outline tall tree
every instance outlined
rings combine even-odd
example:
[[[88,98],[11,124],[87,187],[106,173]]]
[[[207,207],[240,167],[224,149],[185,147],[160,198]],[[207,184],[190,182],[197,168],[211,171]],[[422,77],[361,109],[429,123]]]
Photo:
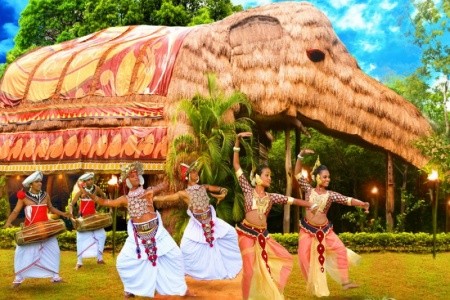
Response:
[[[436,91],[440,93],[440,106],[443,112],[444,126],[446,135],[450,135],[450,125],[448,117],[450,74],[450,45],[448,42],[450,31],[450,1],[417,0],[413,0],[412,3],[417,12],[413,18],[414,32],[414,42],[421,47],[423,51],[422,58],[423,67],[419,70],[422,75],[437,81],[437,86]]]
[[[235,186],[229,192],[227,199],[235,199],[231,201],[225,201],[217,208],[217,212],[220,217],[230,223],[240,221],[243,217],[242,205],[244,196],[237,194],[237,183],[229,160],[232,155],[232,149],[236,135],[236,131],[251,131],[251,121],[248,117],[233,118],[233,109],[240,105],[249,115],[251,107],[249,102],[242,93],[236,92],[227,96],[220,90],[213,75],[208,75],[208,95],[197,95],[192,98],[181,101],[178,106],[179,118],[185,116],[192,128],[191,132],[179,135],[171,144],[166,161],[166,171],[170,181],[174,182],[177,167],[182,162],[190,162],[195,158],[201,170],[201,182],[222,186]],[[243,141],[243,145],[246,149],[249,157],[252,153],[251,145]]]

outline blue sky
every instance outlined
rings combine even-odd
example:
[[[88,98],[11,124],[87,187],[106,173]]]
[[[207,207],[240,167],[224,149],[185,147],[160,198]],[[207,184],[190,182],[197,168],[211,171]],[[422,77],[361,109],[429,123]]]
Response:
[[[407,20],[414,13],[408,10],[407,1],[403,0],[312,0],[309,1],[325,13],[331,21],[334,29],[351,54],[355,57],[363,70],[371,76],[381,80],[391,74],[407,75],[412,73],[420,64],[420,49],[412,44],[411,38],[405,36],[411,25],[399,19]],[[6,54],[13,46],[13,39],[18,30],[18,20],[21,12],[29,0],[1,0],[0,5],[0,63],[4,63]],[[235,4],[240,4],[247,8],[283,1],[257,0],[231,0]]]

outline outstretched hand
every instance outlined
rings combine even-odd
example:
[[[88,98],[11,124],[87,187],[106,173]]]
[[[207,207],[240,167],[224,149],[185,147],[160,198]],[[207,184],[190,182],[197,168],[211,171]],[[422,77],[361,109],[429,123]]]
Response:
[[[364,205],[363,209],[364,207],[364,213],[368,214],[369,212],[370,203],[369,202],[365,202]]]
[[[315,153],[314,150],[310,149],[302,149],[299,154],[301,155],[299,156],[303,156],[307,154],[313,154]]]
[[[237,138],[249,137],[252,136],[252,132],[241,132],[237,134]]]

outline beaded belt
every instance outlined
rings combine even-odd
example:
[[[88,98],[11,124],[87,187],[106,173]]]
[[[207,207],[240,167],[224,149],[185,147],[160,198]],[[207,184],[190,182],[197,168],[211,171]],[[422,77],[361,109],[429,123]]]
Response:
[[[265,237],[266,237],[270,234],[269,233],[266,227],[261,227],[251,226],[253,225],[249,223],[244,220],[243,222],[237,224],[236,226],[237,230],[243,232],[243,233],[251,236],[256,238],[257,236],[261,234]]]
[[[155,219],[142,223],[133,223],[135,227],[138,232],[145,232],[153,230],[158,226],[158,220],[156,217]]]
[[[333,224],[331,222],[327,222],[325,225],[319,226],[310,224],[306,219],[301,219],[300,222],[300,227],[304,229],[309,233],[312,235],[316,235],[318,231],[322,231],[325,235],[333,228]]]

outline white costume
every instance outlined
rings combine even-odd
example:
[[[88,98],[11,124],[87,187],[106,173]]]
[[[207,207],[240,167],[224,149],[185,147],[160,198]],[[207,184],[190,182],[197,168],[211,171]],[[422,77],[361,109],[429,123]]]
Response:
[[[51,282],[58,282],[63,279],[59,276],[60,256],[60,251],[56,235],[40,242],[21,246],[17,245],[15,252],[14,265],[15,275],[14,284],[20,284],[27,278],[52,278]],[[25,197],[33,202],[37,205],[29,205],[24,208],[26,220],[25,222],[26,226],[35,223],[37,217],[41,222],[43,218],[47,218],[46,214],[47,210],[47,205],[41,203],[47,195],[45,192],[41,191],[37,194],[33,194],[27,191]],[[31,183],[43,179],[43,175],[41,171],[36,171],[25,179],[21,184],[28,189]],[[45,212],[38,215],[38,212]],[[22,199],[17,200],[22,202]]]
[[[123,283],[125,292],[140,296],[154,297],[155,291],[162,295],[185,295],[187,288],[184,275],[184,266],[181,251],[171,236],[163,226],[160,214],[156,212],[159,225],[155,236],[157,251],[157,257],[155,267],[148,258],[145,252],[145,248],[139,238],[137,238],[139,248],[142,255],[138,259],[136,241],[132,223],[129,219],[127,228],[128,232],[128,237],[117,259],[116,267]]]
[[[106,239],[106,231],[102,228],[95,230],[91,231],[79,232],[76,233],[77,237],[77,266],[82,266],[82,258],[97,258],[98,263],[103,261],[103,255],[104,247]],[[89,198],[84,199],[80,199],[80,215],[85,216],[95,213],[95,206],[94,201]],[[82,181],[83,182],[93,178],[95,173],[89,172],[79,177],[78,181]],[[87,208],[83,205],[81,205],[81,201],[85,201],[84,203],[91,201],[91,205]],[[95,185],[93,185],[91,191],[85,187],[86,190],[91,193],[95,193]],[[77,184],[74,188],[73,194],[78,192],[79,189]],[[83,211],[84,209],[89,210],[89,214],[87,214]]]
[[[211,244],[206,241],[203,227],[201,222],[195,218],[191,211],[187,209],[187,213],[190,217],[189,222],[184,232],[181,242],[180,247],[183,254],[186,274],[200,280],[230,279],[235,278],[242,268],[242,259],[238,244],[238,240],[236,230],[226,222],[217,217],[214,208],[210,205],[211,218],[213,222],[213,231],[212,236],[214,239]]]

